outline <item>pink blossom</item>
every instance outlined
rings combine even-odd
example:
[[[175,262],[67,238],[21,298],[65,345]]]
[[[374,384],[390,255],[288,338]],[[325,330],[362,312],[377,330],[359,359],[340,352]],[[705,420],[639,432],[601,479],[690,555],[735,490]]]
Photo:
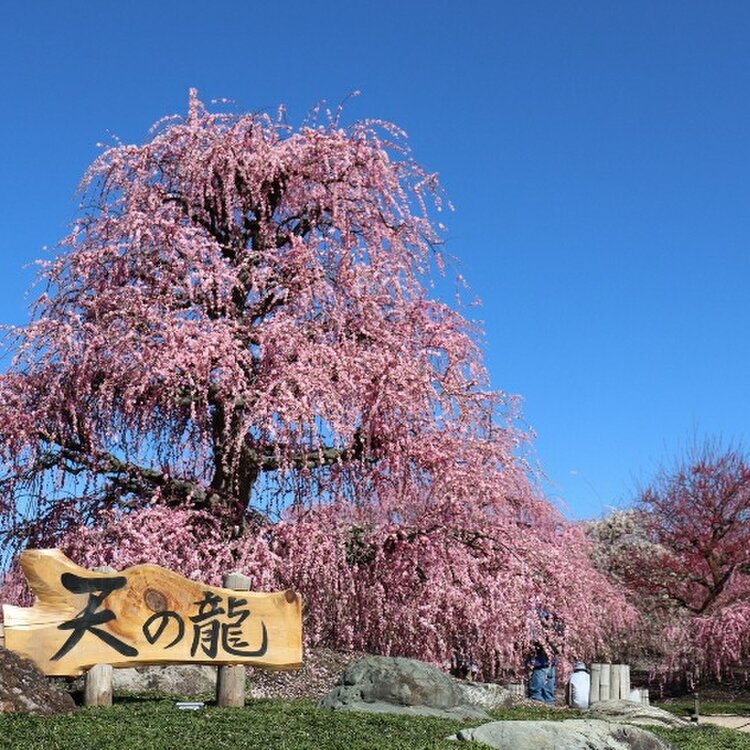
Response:
[[[565,645],[580,658],[606,648],[607,633],[626,625],[633,612],[587,561],[588,543],[539,494],[526,461],[529,437],[520,429],[515,399],[490,387],[480,352],[477,327],[426,291],[431,274],[443,271],[441,229],[431,218],[443,201],[436,177],[415,164],[401,130],[380,120],[341,125],[341,112],[292,128],[265,115],[210,113],[191,89],[187,118],[162,120],[144,145],[115,144],[96,159],[83,178],[81,213],[55,258],[41,265],[42,292],[28,326],[13,331],[14,365],[0,377],[0,517],[7,539],[17,544],[59,544],[83,564],[157,562],[212,583],[238,565],[261,587],[296,586],[307,599],[306,639],[310,642],[420,656],[436,663],[473,658],[488,677],[519,666],[531,638],[530,618],[541,604],[569,622]]]

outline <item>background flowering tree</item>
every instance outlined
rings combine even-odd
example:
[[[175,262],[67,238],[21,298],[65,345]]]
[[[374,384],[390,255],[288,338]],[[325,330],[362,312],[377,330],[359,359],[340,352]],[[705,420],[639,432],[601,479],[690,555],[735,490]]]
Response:
[[[440,230],[430,216],[442,207],[437,180],[412,161],[400,130],[386,123],[366,122],[343,128],[337,114],[294,129],[265,115],[210,114],[192,91],[187,118],[159,122],[152,140],[141,146],[117,145],[104,151],[83,178],[81,216],[55,259],[42,265],[43,292],[34,306],[31,324],[13,332],[14,364],[0,379],[0,494],[6,538],[18,544],[60,544],[86,563],[166,562],[190,574],[215,578],[231,564],[255,572],[258,585],[295,584],[308,597],[312,640],[425,656],[433,661],[481,659],[487,675],[518,661],[528,646],[528,615],[539,605],[570,621],[566,642],[581,654],[602,647],[607,632],[626,621],[629,611],[586,560],[586,540],[539,496],[520,457],[526,438],[517,428],[514,400],[490,389],[471,325],[459,314],[425,293],[431,271],[440,267]]]
[[[734,448],[724,448],[717,442],[708,441],[694,449],[672,468],[663,470],[641,494],[637,507],[588,525],[587,531],[594,542],[594,558],[597,568],[617,584],[625,586],[633,603],[646,615],[648,638],[641,643],[661,652],[671,665],[710,670],[718,674],[747,660],[750,641],[750,465],[742,453]]]

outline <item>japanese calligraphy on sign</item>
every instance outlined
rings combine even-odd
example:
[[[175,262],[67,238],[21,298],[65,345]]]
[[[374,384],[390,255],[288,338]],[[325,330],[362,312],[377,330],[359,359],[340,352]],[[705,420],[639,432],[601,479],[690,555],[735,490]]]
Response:
[[[117,573],[92,572],[76,565],[58,550],[28,550],[21,554],[20,564],[37,599],[31,608],[3,605],[6,648],[33,660],[44,674],[75,676],[98,663],[126,666],[167,663],[249,664],[276,669],[298,668],[302,661],[301,597],[293,591],[267,593],[229,590],[200,584],[156,565],[138,565]]]

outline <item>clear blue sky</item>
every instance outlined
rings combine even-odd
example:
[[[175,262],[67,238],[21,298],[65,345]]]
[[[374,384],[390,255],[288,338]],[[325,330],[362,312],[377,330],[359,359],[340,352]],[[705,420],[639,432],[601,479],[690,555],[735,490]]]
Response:
[[[0,322],[23,323],[31,271],[22,268],[63,235],[74,214],[74,188],[110,131],[126,141],[144,141],[150,124],[163,115],[186,111],[188,87],[196,86],[204,99],[229,97],[246,110],[274,109],[283,102],[296,123],[321,98],[335,104],[356,88],[363,94],[348,106],[348,118],[377,117],[393,120],[407,130],[417,160],[439,173],[457,212],[450,216],[449,251],[460,259],[460,270],[485,304],[476,314],[485,322],[487,363],[495,386],[523,396],[525,419],[537,433],[536,450],[552,496],[566,504],[573,517],[591,517],[628,502],[661,461],[704,433],[746,441],[749,422],[750,314],[747,290],[750,262],[750,2],[646,2],[534,2],[410,0],[370,2],[192,2],[5,2],[0,13],[0,80],[2,84],[0,184]]]

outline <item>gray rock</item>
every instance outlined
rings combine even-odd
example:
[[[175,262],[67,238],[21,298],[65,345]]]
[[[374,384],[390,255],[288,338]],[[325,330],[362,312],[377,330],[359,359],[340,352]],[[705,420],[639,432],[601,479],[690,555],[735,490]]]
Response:
[[[31,661],[0,647],[0,713],[22,712],[48,716],[56,714],[72,712],[76,709],[72,697],[40,672]]]
[[[506,750],[674,750],[674,746],[639,727],[596,720],[576,720],[559,721],[501,721],[489,723],[475,728],[462,730],[448,739],[481,742],[491,747]]]
[[[147,692],[151,691],[180,696],[194,696],[214,693],[216,685],[216,667],[193,664],[179,664],[181,665],[145,666],[113,669],[113,690],[115,694]],[[71,689],[75,692],[82,692],[84,688],[84,678],[80,677],[72,684]]]
[[[341,676],[339,685],[321,700],[320,706],[329,709],[428,715],[455,718],[490,718],[481,707],[469,703],[469,695],[464,685],[431,665],[415,660],[397,657],[368,656],[349,664]],[[489,703],[498,697],[485,690],[481,692],[485,701]]]
[[[457,682],[458,685],[463,694],[463,703],[481,708],[487,710],[492,710],[509,707],[513,705],[512,697],[508,688],[495,683],[467,682]]]
[[[670,727],[678,727],[689,726],[690,722],[667,711],[654,706],[623,700],[609,700],[595,703],[584,712],[586,719],[597,719],[605,721],[618,722],[640,725],[654,725]]]

